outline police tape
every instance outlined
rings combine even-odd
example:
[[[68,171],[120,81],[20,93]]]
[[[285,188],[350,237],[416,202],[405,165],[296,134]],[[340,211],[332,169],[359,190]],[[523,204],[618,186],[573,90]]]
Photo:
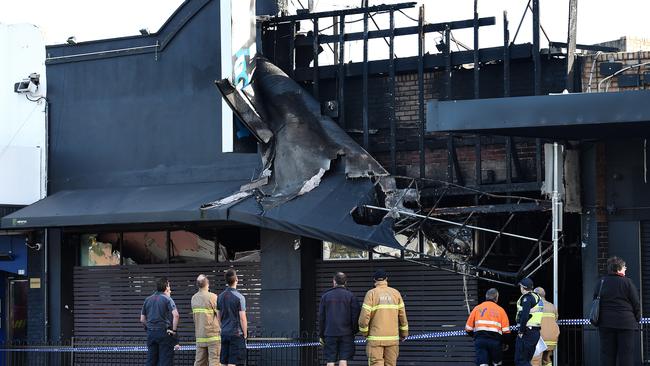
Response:
[[[68,346],[66,347],[28,347],[0,348],[0,353],[5,352],[35,352],[58,353],[116,353],[139,352],[147,352],[147,346]],[[245,347],[249,350],[255,350],[314,347],[320,346],[320,342],[285,342],[249,342]],[[466,336],[466,331],[462,328],[461,330],[439,331],[417,334],[406,337],[404,341],[419,341],[462,336]],[[556,322],[561,326],[583,326],[592,324],[588,319],[563,319]],[[196,351],[196,345],[182,345],[176,351]],[[362,345],[367,342],[365,338],[354,340],[355,344]],[[642,318],[639,324],[650,324],[650,318]],[[509,330],[514,331],[518,330],[518,326],[511,326]]]

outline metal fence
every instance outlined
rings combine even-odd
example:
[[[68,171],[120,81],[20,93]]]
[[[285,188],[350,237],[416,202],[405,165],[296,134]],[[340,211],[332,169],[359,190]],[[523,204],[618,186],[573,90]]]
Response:
[[[55,366],[92,366],[143,365],[146,359],[146,342],[144,337],[138,338],[95,338],[75,339],[70,342],[58,343],[16,343],[0,345],[0,366],[16,366],[21,365],[38,366],[42,365]],[[251,338],[246,355],[245,366],[310,366],[323,365],[322,348],[317,346],[317,337],[309,334],[301,334],[288,337]],[[583,365],[586,361],[584,345],[596,341],[590,352],[597,352],[597,329],[589,325],[563,325],[561,329],[561,333],[558,345],[559,366],[572,366]],[[174,352],[174,365],[193,365],[195,353],[191,339],[181,339],[182,349]],[[643,362],[647,362],[650,351],[650,325],[643,324],[639,333]],[[409,341],[410,345],[419,345],[422,353],[430,352],[437,343],[447,341],[440,339]],[[365,355],[357,353],[353,365],[362,364],[365,359]],[[311,345],[296,347],[296,345],[307,343]]]

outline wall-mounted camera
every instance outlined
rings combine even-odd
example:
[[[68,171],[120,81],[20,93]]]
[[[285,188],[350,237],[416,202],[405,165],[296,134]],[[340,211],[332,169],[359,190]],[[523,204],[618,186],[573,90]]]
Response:
[[[40,81],[40,74],[36,73],[31,73],[29,77],[21,81],[14,84],[14,92],[19,93],[28,93],[33,94],[37,92]]]

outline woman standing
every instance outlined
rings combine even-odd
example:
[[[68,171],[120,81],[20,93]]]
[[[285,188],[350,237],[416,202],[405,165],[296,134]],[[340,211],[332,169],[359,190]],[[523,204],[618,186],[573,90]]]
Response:
[[[600,343],[600,366],[616,366],[618,361],[618,366],[632,366],[634,362],[635,336],[641,317],[640,305],[638,291],[630,279],[625,277],[626,263],[620,258],[615,256],[608,259],[607,264],[608,274],[598,282],[594,291],[594,300],[600,294],[600,318],[598,323]]]

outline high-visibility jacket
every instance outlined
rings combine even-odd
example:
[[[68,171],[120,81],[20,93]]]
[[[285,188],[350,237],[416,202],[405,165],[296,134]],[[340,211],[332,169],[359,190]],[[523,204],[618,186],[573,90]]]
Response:
[[[509,320],[505,310],[493,301],[486,301],[474,307],[466,323],[465,329],[469,332],[488,332],[500,335],[510,333],[509,324]]]
[[[541,327],[541,336],[547,345],[548,346],[556,346],[559,336],[560,330],[558,324],[557,325],[558,313],[556,307],[551,303],[543,299],[544,309],[542,314]]]
[[[208,291],[208,290],[201,289],[192,297],[191,302],[192,312],[195,325],[195,334],[197,346],[207,346],[209,343],[220,342],[220,326],[216,311],[217,295]]]
[[[542,298],[537,294],[533,292],[528,292],[520,297],[516,304],[517,308],[516,320],[520,323],[520,316],[523,308],[522,305],[522,301],[525,296],[530,295],[534,298],[535,304],[529,309],[529,318],[525,325],[529,327],[541,327],[541,323],[544,309],[544,304]]]
[[[386,281],[375,281],[375,287],[366,293],[359,318],[359,330],[362,335],[366,336],[369,345],[390,346],[398,344],[400,339],[408,336],[408,325],[404,302],[399,291],[388,286]]]

